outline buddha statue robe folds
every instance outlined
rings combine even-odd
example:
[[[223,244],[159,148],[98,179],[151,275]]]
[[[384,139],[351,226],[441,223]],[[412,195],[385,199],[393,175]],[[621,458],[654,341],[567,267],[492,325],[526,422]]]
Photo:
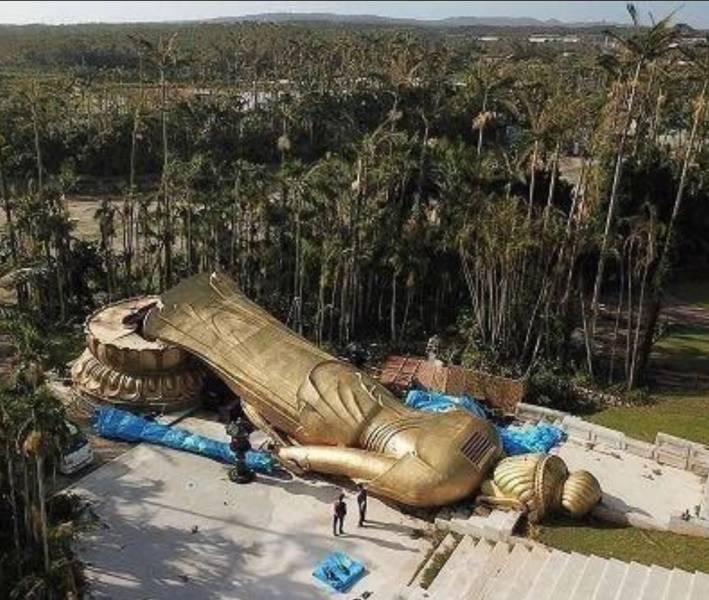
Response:
[[[426,413],[407,408],[383,386],[349,364],[339,361],[299,336],[248,299],[225,275],[201,274],[185,280],[162,295],[157,306],[146,315],[143,335],[176,345],[199,357],[240,396],[248,417],[278,441],[277,456],[287,467],[345,476],[366,483],[371,492],[412,506],[437,506],[455,502],[477,491],[502,454],[498,434],[490,424],[465,412]]]

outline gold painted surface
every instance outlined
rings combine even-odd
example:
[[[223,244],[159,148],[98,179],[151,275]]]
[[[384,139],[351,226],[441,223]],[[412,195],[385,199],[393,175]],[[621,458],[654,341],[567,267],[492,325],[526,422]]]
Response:
[[[89,398],[118,406],[140,409],[157,409],[167,411],[182,410],[198,403],[202,386],[202,375],[199,369],[184,369],[148,374],[123,373],[101,362],[87,348],[74,363],[71,372],[74,389]]]
[[[576,471],[570,474],[563,460],[557,456],[540,454],[526,454],[506,458],[500,461],[494,470],[492,479],[485,481],[482,486],[483,499],[492,504],[500,504],[506,506],[515,505],[528,513],[530,521],[538,522],[551,512],[558,512],[563,509],[572,516],[578,518],[587,514],[601,499],[601,488],[595,477],[586,471]]]
[[[87,348],[72,366],[72,380],[76,391],[92,399],[120,406],[144,410],[153,409],[168,411],[182,410],[198,403],[202,385],[202,373],[189,354],[179,348],[157,340],[150,341],[141,336],[138,326],[139,322],[129,317],[157,302],[156,295],[124,300],[106,306],[90,315],[85,324]]]
[[[189,355],[180,349],[158,340],[149,341],[139,334],[135,323],[125,323],[124,319],[156,302],[158,296],[147,296],[123,300],[106,306],[94,312],[87,318],[85,327],[87,347],[100,362],[123,373],[138,374],[160,373],[185,367],[189,361]]]
[[[218,274],[200,274],[184,281],[162,295],[160,304],[149,313],[144,326],[144,335],[176,346],[200,358],[219,375],[246,402],[249,414],[256,414],[281,438],[291,443],[276,450],[280,461],[295,469],[342,475],[367,483],[371,492],[414,506],[437,506],[457,501],[477,491],[484,478],[501,455],[501,447],[496,431],[488,422],[461,411],[438,414],[420,412],[404,406],[385,387],[348,364],[340,362],[290,330],[250,300],[225,276]]]

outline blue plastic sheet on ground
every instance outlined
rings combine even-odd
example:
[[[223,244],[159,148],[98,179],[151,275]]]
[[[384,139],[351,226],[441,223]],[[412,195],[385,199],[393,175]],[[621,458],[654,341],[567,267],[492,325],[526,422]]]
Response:
[[[509,456],[530,453],[545,453],[565,439],[565,432],[560,428],[544,422],[531,425],[519,426],[511,425],[504,428],[498,428],[504,451]]]
[[[167,426],[133,414],[129,412],[109,407],[102,407],[97,410],[94,417],[93,426],[97,434],[103,437],[132,442],[143,441],[193,453],[224,462],[234,464],[235,456],[228,444],[179,428]],[[248,468],[259,473],[271,473],[275,465],[275,459],[269,453],[258,451],[247,451],[245,459]]]
[[[360,562],[353,559],[341,552],[334,552],[327,555],[316,567],[313,573],[314,577],[323,582],[335,590],[341,592],[346,592],[364,575],[365,571],[364,565]]]
[[[545,453],[565,439],[565,433],[561,428],[542,422],[534,425],[497,427],[505,453],[509,456],[530,453]],[[471,397],[466,395],[460,396],[447,395],[434,391],[412,390],[407,393],[405,402],[407,406],[420,410],[431,412],[446,412],[457,408],[461,408],[480,418],[487,419],[488,417],[483,407]]]
[[[466,395],[459,396],[449,395],[434,391],[412,390],[407,393],[405,401],[406,406],[416,409],[431,412],[447,412],[447,411],[460,408],[466,410],[476,416],[486,419],[487,417],[485,410],[478,402],[471,397]]]

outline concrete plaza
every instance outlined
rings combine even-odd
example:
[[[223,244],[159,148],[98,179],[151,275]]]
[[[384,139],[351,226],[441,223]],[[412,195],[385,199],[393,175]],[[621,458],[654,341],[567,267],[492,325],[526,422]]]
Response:
[[[347,491],[348,515],[345,526],[346,536],[334,538],[331,529],[331,506],[341,488],[333,482],[318,478],[260,477],[256,482],[238,487],[227,479],[227,466],[205,458],[142,443],[79,481],[72,489],[90,502],[101,523],[95,531],[83,534],[79,548],[80,557],[86,561],[91,597],[116,600],[159,599],[229,599],[248,600],[271,599],[308,600],[333,596],[353,598],[395,580],[405,584],[423,558],[429,542],[413,533],[426,525],[371,497],[369,507],[370,526],[358,529],[356,502],[351,489]],[[332,550],[340,550],[365,563],[368,573],[347,596],[330,592],[311,575],[316,563]],[[188,417],[179,426],[215,438],[226,439],[222,424]]]
[[[659,464],[653,460],[636,456],[625,451],[598,444],[592,448],[570,441],[550,450],[565,461],[570,470],[585,469],[593,473],[599,480],[603,493],[602,506],[620,515],[632,515],[632,524],[667,530],[671,516],[676,516],[687,509],[693,514],[695,506],[701,503],[704,483],[701,477],[689,471]]]

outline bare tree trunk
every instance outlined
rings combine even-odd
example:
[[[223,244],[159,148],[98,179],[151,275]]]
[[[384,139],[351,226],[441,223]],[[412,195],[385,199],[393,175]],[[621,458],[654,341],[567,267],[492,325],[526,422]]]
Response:
[[[0,195],[2,198],[6,220],[12,263],[15,268],[18,264],[17,243],[14,224],[13,213],[11,204],[6,184],[3,159],[2,155],[0,150]]]
[[[483,117],[479,124],[478,132],[477,149],[477,156],[480,156],[483,144],[484,128],[485,115],[487,108],[488,93],[486,89],[483,99],[482,108]]]
[[[633,247],[631,242],[628,246],[628,265],[627,269],[628,297],[628,307],[627,314],[626,337],[625,364],[625,375],[628,380],[630,376],[630,352],[631,348],[630,343],[631,337],[631,333],[633,329],[633,291],[632,287],[633,279],[633,263],[632,261]]]
[[[619,333],[620,319],[621,317],[623,304],[625,287],[625,273],[622,256],[620,262],[620,290],[613,335],[609,365],[609,371],[608,384],[611,385],[613,381],[615,356],[617,348],[617,342]]]
[[[539,148],[539,140],[534,141],[530,170],[530,178],[528,200],[529,204],[528,211],[528,218],[531,218],[532,213],[536,179],[536,165]]]
[[[161,128],[163,163],[162,171],[163,203],[163,225],[164,229],[163,233],[164,257],[165,261],[164,268],[164,284],[168,289],[172,284],[172,221],[170,197],[168,187],[168,166],[169,162],[167,124],[167,112],[166,108],[167,94],[165,75],[165,69],[161,67],[160,72],[161,108]]]
[[[407,286],[406,300],[404,313],[401,327],[399,335],[400,342],[403,342],[404,337],[406,330],[409,315],[410,307],[412,302],[413,292],[413,286]]]
[[[38,119],[36,108],[35,101],[31,99],[31,109],[33,129],[37,174],[38,178],[37,183],[38,193],[41,194],[43,187],[43,169],[41,148]]]
[[[124,207],[124,222],[123,241],[125,261],[125,278],[124,287],[126,295],[131,295],[132,289],[134,242],[135,182],[135,159],[137,142],[139,119],[139,109],[136,109],[134,113],[133,127],[131,134],[131,140],[129,164],[129,179],[128,192],[125,198]]]
[[[646,257],[643,273],[639,298],[638,303],[638,312],[632,350],[629,376],[627,385],[627,389],[631,391],[634,387],[637,379],[638,352],[640,333],[643,321],[644,302],[647,285],[647,278],[650,265],[650,257]],[[630,335],[630,330],[627,335]]]
[[[22,550],[21,546],[18,520],[19,516],[17,512],[17,499],[15,487],[13,463],[10,444],[7,440],[5,444],[7,460],[7,474],[9,486],[9,502],[12,510],[13,532],[13,539],[17,556],[20,556]],[[18,578],[22,578],[22,560],[16,561]]]
[[[44,563],[44,569],[47,575],[50,571],[50,558],[48,542],[48,528],[47,521],[46,502],[44,484],[44,459],[41,453],[41,449],[38,449],[35,455],[40,512],[41,525],[42,529],[42,540]]]
[[[627,109],[627,114],[617,151],[615,167],[606,219],[597,268],[591,305],[590,330],[592,346],[595,338],[595,330],[599,306],[600,296],[612,225],[613,225],[617,208],[618,192],[621,177],[627,139],[633,118],[633,111],[641,68],[644,61],[640,59],[636,66],[631,86]]]
[[[700,93],[698,97],[692,127],[684,156],[680,178],[671,215],[660,256],[651,287],[651,296],[648,309],[648,316],[638,363],[638,372],[642,378],[645,374],[654,341],[657,323],[662,307],[664,296],[664,287],[669,269],[670,260],[669,256],[673,243],[675,224],[682,205],[688,170],[695,153],[695,145],[699,124],[702,120],[705,108],[705,98],[709,80],[705,79]]]
[[[397,284],[398,270],[394,269],[392,276],[392,290],[390,308],[390,340],[395,343],[396,340],[396,313],[397,291]]]
[[[558,167],[560,148],[560,143],[557,142],[552,159],[551,170],[551,178],[548,195],[547,202],[544,213],[543,224],[543,231],[546,232],[550,212],[553,205],[553,200],[557,178]]]

